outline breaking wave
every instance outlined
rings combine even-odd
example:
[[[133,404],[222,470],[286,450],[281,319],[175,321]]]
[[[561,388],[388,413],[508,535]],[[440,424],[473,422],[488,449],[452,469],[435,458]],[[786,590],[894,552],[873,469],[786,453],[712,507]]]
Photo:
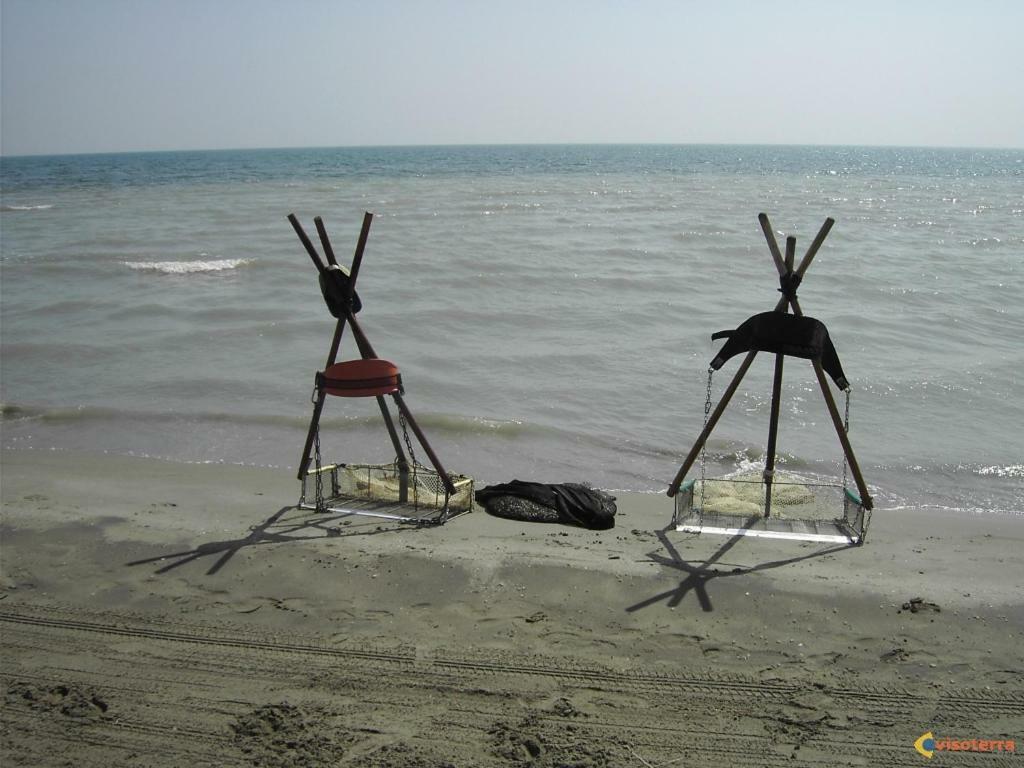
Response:
[[[998,466],[999,465],[982,467],[977,469],[978,474],[984,476],[993,476],[1001,478],[1024,478],[1024,464],[1014,464],[1016,465]]]
[[[212,273],[235,269],[252,263],[253,259],[240,259],[200,260],[151,262],[124,262],[124,265],[131,269],[141,271],[149,271],[172,275],[179,275],[199,273]]]

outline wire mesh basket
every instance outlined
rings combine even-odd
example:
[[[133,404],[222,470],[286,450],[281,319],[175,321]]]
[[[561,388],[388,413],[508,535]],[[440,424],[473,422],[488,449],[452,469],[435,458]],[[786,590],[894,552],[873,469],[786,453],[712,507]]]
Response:
[[[842,485],[776,471],[772,483],[770,505],[766,515],[767,488],[762,473],[748,473],[685,482],[676,496],[673,521],[677,531],[750,536],[796,540],[862,544],[865,538],[870,516],[859,498]]]
[[[473,503],[473,479],[467,476],[448,473],[456,492],[448,494],[439,474],[434,469],[411,463],[404,468],[397,462],[387,464],[356,464],[338,463],[310,469],[303,479],[299,507],[327,513],[365,515],[411,522],[442,523],[453,517],[470,511]]]

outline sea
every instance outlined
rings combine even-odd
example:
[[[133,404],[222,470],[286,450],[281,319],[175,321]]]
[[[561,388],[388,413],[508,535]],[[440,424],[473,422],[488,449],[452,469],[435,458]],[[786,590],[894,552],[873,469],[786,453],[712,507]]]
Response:
[[[850,384],[849,398],[830,384],[877,513],[917,508],[1024,517],[1024,150],[799,146],[532,145],[285,149],[11,157],[0,159],[0,439],[5,449],[75,455],[82,450],[217,465],[297,468],[312,412],[313,378],[326,362],[336,323],[321,297],[316,271],[286,217],[294,212],[319,249],[313,217],[321,216],[341,264],[350,263],[365,210],[375,214],[358,279],[361,324],[378,355],[401,367],[406,401],[447,471],[471,475],[478,486],[507,481],[582,482],[610,490],[664,493],[703,428],[707,402],[717,403],[740,365],[737,356],[709,377],[709,364],[722,344],[711,337],[777,305],[779,278],[757,215],[765,213],[781,248],[792,235],[799,263],[827,218],[835,222],[798,288],[801,309],[826,325]],[[778,438],[779,468],[836,481],[844,475],[844,450],[809,361],[785,359]],[[699,472],[724,475],[763,463],[769,428],[774,355],[759,353],[710,435]],[[395,454],[373,400],[328,398],[319,429],[324,461],[389,462]],[[345,332],[338,360],[359,357],[350,333]]]

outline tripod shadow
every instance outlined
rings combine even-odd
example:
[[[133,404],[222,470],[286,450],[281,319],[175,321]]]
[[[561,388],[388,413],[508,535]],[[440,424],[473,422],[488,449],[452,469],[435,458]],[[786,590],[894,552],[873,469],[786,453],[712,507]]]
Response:
[[[708,583],[717,578],[746,575],[752,573],[781,567],[857,547],[855,543],[832,545],[799,556],[766,562],[751,566],[740,566],[727,571],[722,571],[712,567],[728,552],[747,536],[741,533],[732,536],[717,550],[705,560],[688,561],[683,559],[675,545],[668,538],[668,531],[675,531],[675,527],[671,525],[656,534],[668,556],[656,552],[649,555],[652,561],[686,574],[677,586],[627,607],[625,612],[632,613],[665,601],[670,608],[676,608],[690,591],[694,592],[701,609],[706,612],[714,611],[714,607],[707,589]],[[749,527],[759,519],[753,516],[744,527]]]
[[[304,510],[295,506],[286,506],[274,513],[263,522],[250,528],[249,534],[241,538],[203,543],[188,551],[171,553],[129,562],[126,566],[139,566],[172,560],[156,570],[155,574],[163,574],[204,557],[218,557],[205,574],[214,576],[243,548],[259,545],[282,544],[328,538],[337,538],[374,535],[405,530],[416,526],[396,525],[384,526],[390,521],[361,517],[351,514],[319,514],[312,510]],[[351,526],[354,517],[363,522],[359,527],[343,528],[338,525]]]

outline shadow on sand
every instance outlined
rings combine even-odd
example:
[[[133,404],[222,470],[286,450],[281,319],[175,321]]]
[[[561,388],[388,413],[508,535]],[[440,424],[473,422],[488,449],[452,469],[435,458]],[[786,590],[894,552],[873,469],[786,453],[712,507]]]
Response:
[[[714,553],[704,560],[687,561],[683,559],[675,545],[669,540],[668,533],[675,530],[674,526],[669,526],[656,534],[668,556],[657,552],[649,553],[651,561],[686,574],[677,586],[627,607],[625,612],[632,613],[666,601],[669,608],[677,607],[689,592],[693,591],[703,611],[710,612],[715,610],[707,589],[708,583],[717,578],[740,576],[760,571],[773,569],[857,547],[855,543],[831,545],[794,557],[768,561],[750,566],[738,566],[726,571],[714,567],[739,541],[748,538],[741,533],[728,538]]]
[[[350,514],[319,514],[315,511],[289,506],[277,511],[261,524],[251,527],[248,535],[238,539],[203,543],[193,549],[129,562],[126,566],[137,566],[172,561],[157,569],[154,573],[163,574],[201,558],[219,556],[207,571],[205,575],[215,575],[243,548],[256,545],[279,544],[320,539],[365,536],[416,530],[422,527],[418,524],[397,522],[378,518],[371,518]]]

